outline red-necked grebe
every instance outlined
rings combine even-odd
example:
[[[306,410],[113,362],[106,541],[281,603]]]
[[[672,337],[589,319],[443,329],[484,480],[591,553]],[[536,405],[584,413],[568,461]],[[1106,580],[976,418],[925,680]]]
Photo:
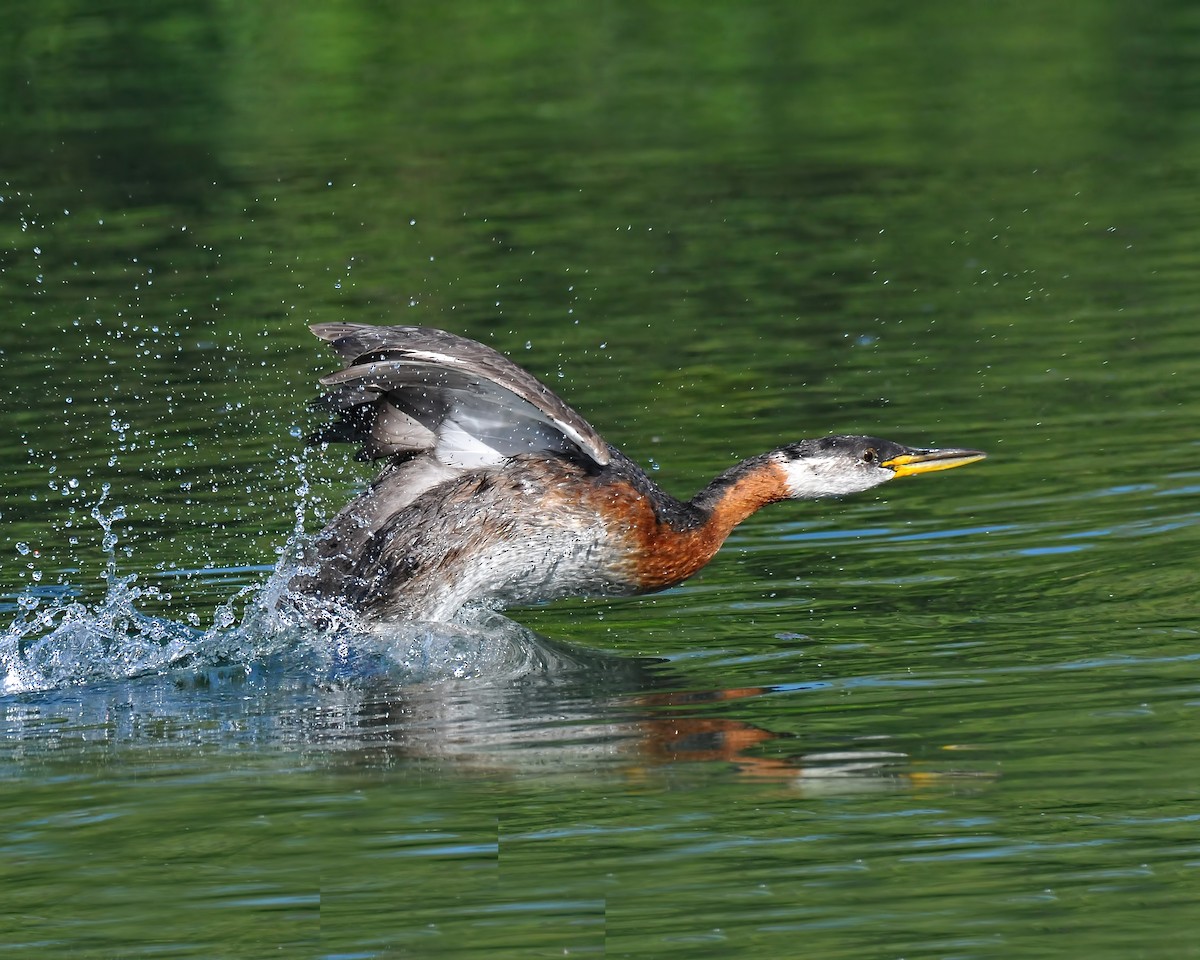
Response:
[[[446,620],[472,601],[498,607],[583,595],[633,595],[664,589],[687,579],[711,559],[732,529],[762,506],[785,499],[809,499],[864,491],[894,478],[957,467],[985,457],[972,449],[918,449],[867,436],[834,436],[801,440],[746,460],[723,472],[687,503],[672,498],[545,385],[498,352],[474,341],[432,328],[331,323],[312,326],[315,336],[330,342],[346,366],[320,380],[329,390],[321,401],[338,414],[337,421],[310,439],[311,444],[342,441],[360,444],[359,459],[386,461],[380,475],[318,534],[305,572],[293,581],[293,590],[346,603],[368,620]]]

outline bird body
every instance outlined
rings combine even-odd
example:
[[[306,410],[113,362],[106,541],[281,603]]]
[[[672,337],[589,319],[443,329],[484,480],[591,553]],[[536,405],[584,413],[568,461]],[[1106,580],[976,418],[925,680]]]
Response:
[[[682,502],[659,488],[639,466],[604,441],[591,425],[530,374],[485,345],[430,328],[329,324],[312,328],[344,358],[346,368],[321,380],[332,389],[322,401],[338,413],[337,421],[310,439],[314,443],[345,441],[361,444],[359,458],[387,461],[375,481],[339,513],[317,537],[292,589],[348,605],[369,620],[448,620],[470,602],[502,607],[583,595],[631,595],[664,589],[688,578],[710,561],[735,525],[769,502],[858,492],[900,475],[954,467],[983,457],[974,450],[918,450],[872,437],[830,437],[801,441],[743,461],[717,477],[691,501]]]

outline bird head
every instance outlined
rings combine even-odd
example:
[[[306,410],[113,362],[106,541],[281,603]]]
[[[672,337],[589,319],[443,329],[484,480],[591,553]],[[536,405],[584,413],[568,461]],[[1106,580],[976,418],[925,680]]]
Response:
[[[806,439],[776,450],[771,456],[784,473],[790,498],[807,499],[861,492],[896,478],[949,469],[984,459],[986,455],[978,450],[958,448],[929,449],[909,447],[877,437],[836,435],[815,439]]]

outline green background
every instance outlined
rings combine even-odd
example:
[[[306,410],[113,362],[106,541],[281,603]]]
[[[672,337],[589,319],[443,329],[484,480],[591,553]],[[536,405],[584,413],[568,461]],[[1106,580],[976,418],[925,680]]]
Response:
[[[0,952],[23,957],[492,956],[1197,957],[1197,590],[1200,18],[1189,3],[646,3],[6,4],[0,26],[0,643],[10,691],[0,699]],[[541,634],[403,635],[390,653],[323,650],[320,639],[244,617],[298,522],[314,530],[370,473],[341,454],[303,454],[315,378],[334,366],[305,324],[340,320],[433,324],[489,342],[543,378],[672,492],[685,497],[734,460],[800,437],[841,431],[988,450],[986,463],[837,502],[780,505],[751,519],[700,577],[659,597],[511,612]],[[163,671],[164,648],[189,668]]]

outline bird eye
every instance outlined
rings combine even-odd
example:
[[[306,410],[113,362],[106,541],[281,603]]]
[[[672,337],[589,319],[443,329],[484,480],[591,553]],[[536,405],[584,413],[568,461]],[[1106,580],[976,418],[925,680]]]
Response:
[[[869,448],[864,451],[862,457],[863,461],[868,464],[872,464],[876,462],[877,458],[877,453],[873,448]]]

